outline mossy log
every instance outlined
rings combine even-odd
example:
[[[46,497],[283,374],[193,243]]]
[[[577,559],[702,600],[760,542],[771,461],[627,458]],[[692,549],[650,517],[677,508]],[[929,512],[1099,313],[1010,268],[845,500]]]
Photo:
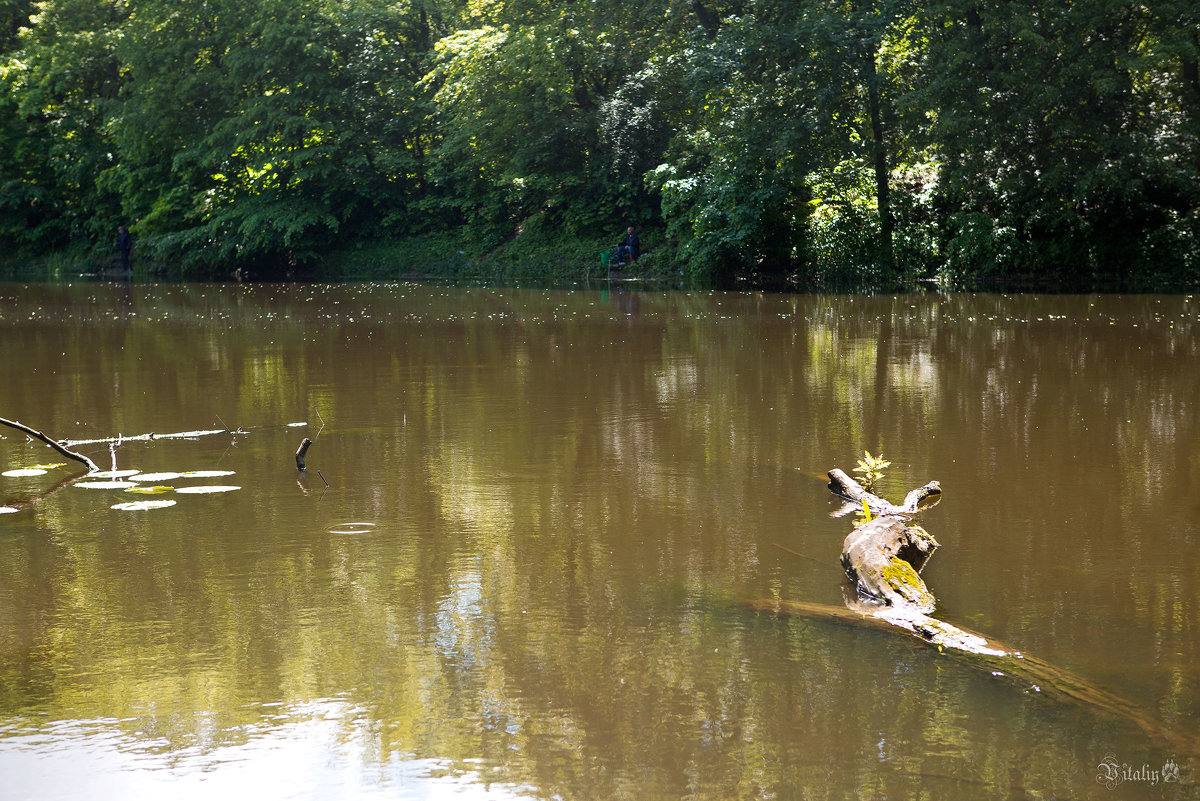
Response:
[[[912,609],[925,614],[933,611],[937,601],[921,579],[920,573],[938,545],[935,539],[922,528],[908,522],[930,497],[940,497],[941,489],[938,481],[932,481],[908,493],[902,504],[894,504],[870,492],[839,468],[828,471],[830,491],[852,503],[862,504],[878,516],[852,530],[843,543],[841,562],[847,575],[864,597],[887,606]]]
[[[909,607],[923,613],[933,612],[936,600],[919,575],[938,544],[923,528],[909,524],[901,517],[885,516],[874,519],[855,528],[844,540],[841,562],[846,574],[864,596],[889,606]]]

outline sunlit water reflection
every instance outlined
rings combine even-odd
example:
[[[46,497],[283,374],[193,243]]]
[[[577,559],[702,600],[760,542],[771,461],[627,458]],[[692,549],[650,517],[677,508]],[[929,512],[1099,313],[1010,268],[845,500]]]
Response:
[[[231,476],[163,479],[163,495],[72,487],[67,470],[1,479],[0,579],[0,798],[35,798],[737,798],[1195,798],[1197,760],[1091,708],[1048,702],[891,633],[751,612],[738,601],[769,597],[841,605],[840,543],[850,525],[823,485],[825,471],[881,449],[893,462],[880,489],[893,497],[936,477],[946,498],[922,520],[943,546],[924,574],[945,618],[1042,657],[1132,700],[1173,730],[1200,731],[1200,561],[1200,451],[1193,405],[1200,396],[1200,301],[1187,297],[818,296],[450,289],[403,285],[0,285],[0,413],[64,438],[217,430],[197,437],[80,445],[99,464],[163,474],[218,470]],[[1126,776],[1117,793],[1097,781],[1110,755],[1121,764],[1182,767],[1176,783]],[[0,449],[3,470],[61,460],[7,428]],[[131,498],[176,500],[161,509],[112,509]],[[293,459],[302,437],[314,439],[302,474]],[[211,494],[178,491],[204,484],[239,488]]]
[[[456,765],[447,760],[390,757],[376,752],[371,718],[362,711],[338,699],[319,699],[279,711],[263,704],[257,723],[231,732],[214,732],[202,717],[185,723],[197,744],[182,746],[145,730],[129,736],[121,730],[137,720],[71,720],[42,725],[29,721],[14,721],[0,730],[6,746],[0,750],[0,775],[5,776],[4,798],[83,798],[159,799],[272,798],[502,799],[527,797],[532,789],[496,782],[488,774],[499,770],[470,760]]]

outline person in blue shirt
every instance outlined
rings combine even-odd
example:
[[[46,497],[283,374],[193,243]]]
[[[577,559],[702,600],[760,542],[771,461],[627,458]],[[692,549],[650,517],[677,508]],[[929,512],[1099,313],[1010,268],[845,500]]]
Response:
[[[626,235],[618,247],[618,263],[631,263],[637,260],[640,254],[640,242],[632,226],[627,228]]]
[[[128,269],[130,265],[130,259],[132,247],[132,238],[124,226],[118,226],[117,245],[120,255],[120,261],[122,269]]]

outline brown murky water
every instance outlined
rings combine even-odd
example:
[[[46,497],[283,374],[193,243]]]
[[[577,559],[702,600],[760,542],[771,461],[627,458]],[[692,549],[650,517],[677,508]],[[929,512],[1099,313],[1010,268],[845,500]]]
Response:
[[[1200,732],[1200,297],[926,295],[872,298],[737,294],[449,289],[413,286],[1,285],[0,415],[70,439],[230,428],[238,433],[122,444],[116,466],[151,471],[234,471],[226,477],[164,479],[164,486],[239,486],[223,493],[151,495],[59,484],[75,470],[1,479],[0,565],[0,796],[5,799],[362,798],[758,799],[1198,798],[1200,757],[1154,739],[1127,721],[1013,686],[898,634],[753,612],[738,601],[768,597],[841,605],[840,544],[850,525],[822,483],[824,471],[880,449],[893,463],[879,489],[891,498],[936,477],[945,499],[921,519],[943,546],[924,573],[943,618],[1002,640],[1126,697],[1175,732]],[[48,448],[1,429],[0,469],[60,461]],[[162,509],[123,512],[112,505],[140,498],[177,501]],[[315,438],[303,476],[292,459],[303,436]],[[100,442],[79,447],[107,469],[113,454]]]

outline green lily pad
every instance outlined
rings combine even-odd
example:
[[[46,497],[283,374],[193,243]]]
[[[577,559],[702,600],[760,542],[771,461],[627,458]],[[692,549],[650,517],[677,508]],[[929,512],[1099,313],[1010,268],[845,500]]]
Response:
[[[128,469],[124,470],[113,470],[93,472],[89,474],[89,478],[113,479],[126,478],[140,473],[142,471],[135,469]]]
[[[175,491],[174,486],[164,485],[138,485],[126,489],[125,492],[139,494],[163,494]]]
[[[222,470],[200,470],[198,471],[189,471],[179,474],[183,477],[188,478],[210,478],[234,475],[236,471]]]
[[[200,486],[193,486],[176,488],[176,493],[189,494],[200,494],[219,493],[240,490],[241,486],[221,485],[204,485]]]
[[[39,467],[31,467],[6,471],[0,474],[6,477],[29,477],[43,475],[47,473],[48,471]]]
[[[130,477],[130,480],[139,483],[154,483],[164,481],[170,481],[180,478],[184,474],[177,472],[159,472],[157,473],[139,473]]]
[[[0,506],[0,514],[7,514],[19,512],[20,510],[16,508],[12,507],[4,506]]]
[[[174,500],[146,500],[142,501],[128,502],[115,504],[111,508],[116,510],[131,511],[142,511],[169,507],[178,503]]]
[[[74,483],[74,487],[94,489],[125,489],[137,486],[133,481],[111,480],[105,481],[81,481]]]

